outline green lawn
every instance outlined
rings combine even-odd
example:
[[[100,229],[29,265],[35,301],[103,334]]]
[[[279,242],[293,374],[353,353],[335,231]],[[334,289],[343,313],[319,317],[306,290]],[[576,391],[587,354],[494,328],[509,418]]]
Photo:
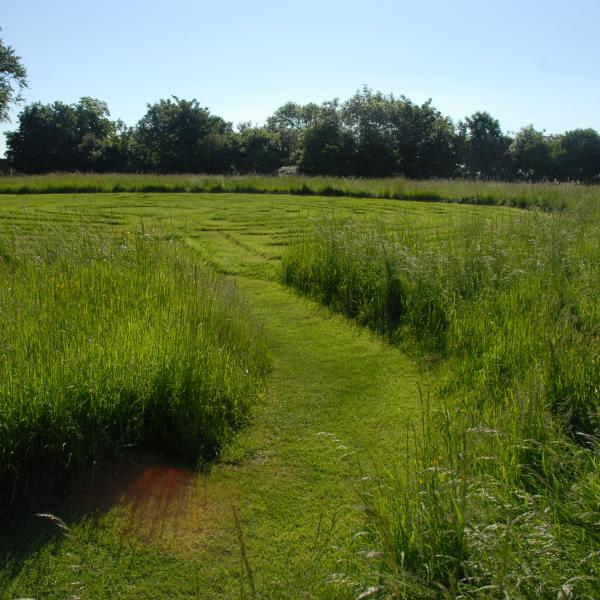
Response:
[[[320,597],[356,596],[361,582],[329,583],[332,574],[354,572],[348,565],[357,559],[351,541],[364,524],[359,491],[361,477],[394,469],[410,423],[419,418],[418,389],[431,383],[425,368],[373,334],[287,290],[277,280],[278,263],[288,238],[323,214],[348,215],[406,223],[431,232],[448,231],[460,212],[494,219],[509,209],[387,200],[231,194],[98,194],[88,195],[0,196],[0,218],[21,225],[85,219],[95,223],[128,230],[152,226],[156,221],[197,250],[199,259],[233,278],[263,320],[274,362],[269,388],[254,411],[253,423],[226,449],[220,462],[203,474],[156,457],[123,459],[119,473],[64,501],[39,506],[39,512],[52,512],[68,523],[68,535],[47,519],[32,516],[6,527],[0,549],[0,598],[176,598],[180,597],[227,598],[252,595],[252,584],[258,597],[298,597],[303,590]],[[241,527],[237,528],[233,509],[238,513]],[[242,546],[249,566],[243,566]]]

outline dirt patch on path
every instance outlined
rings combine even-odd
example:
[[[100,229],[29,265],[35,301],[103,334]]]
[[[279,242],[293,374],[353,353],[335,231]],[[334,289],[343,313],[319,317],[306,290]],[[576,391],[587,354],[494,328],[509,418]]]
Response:
[[[204,477],[191,467],[170,464],[147,457],[140,460],[123,461],[118,467],[96,477],[85,496],[86,509],[90,512],[108,512],[119,507],[122,534],[141,543],[163,546],[164,542],[187,538],[191,532],[196,535],[200,534],[208,520],[209,505]]]

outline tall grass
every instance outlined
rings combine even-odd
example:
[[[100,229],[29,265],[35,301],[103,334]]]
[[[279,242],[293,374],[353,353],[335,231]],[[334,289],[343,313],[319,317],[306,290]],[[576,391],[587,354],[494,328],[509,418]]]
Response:
[[[452,389],[472,389],[479,397],[500,400],[514,385],[541,377],[548,400],[572,431],[597,432],[600,402],[597,384],[600,378],[598,325],[600,321],[600,225],[593,216],[513,213],[487,220],[468,217],[448,226],[448,231],[427,232],[388,227],[384,223],[330,219],[321,220],[309,234],[298,236],[282,259],[282,281],[397,341],[404,340],[439,358],[451,359],[456,379],[447,383]]]
[[[262,330],[231,284],[200,269],[179,242],[151,231],[112,233],[84,223],[77,225],[26,229],[5,225],[0,234],[0,503],[5,507],[20,500],[27,491],[55,483],[129,446],[159,449],[194,460],[215,454],[227,438],[246,421],[251,404],[265,377],[269,363]]]
[[[538,207],[547,210],[561,210],[582,204],[598,203],[600,199],[600,187],[575,184],[535,183],[514,183],[482,182],[463,180],[408,180],[401,178],[365,179],[330,177],[245,175],[241,176],[184,175],[55,173],[45,175],[0,177],[0,194],[76,193],[163,192],[201,192],[258,193],[399,199],[513,206],[524,208]]]
[[[397,598],[595,598],[600,580],[600,555],[599,551],[600,447],[591,437],[587,446],[572,444],[549,417],[542,395],[530,389],[514,402],[505,402],[502,406],[490,404],[476,410],[466,398],[433,410],[425,400],[422,419],[407,436],[407,449],[396,471],[383,479],[379,486],[364,489],[365,508],[368,518],[362,553],[375,558],[362,568],[362,584]]]
[[[408,454],[395,477],[370,501],[371,533],[383,558],[375,570],[374,586],[406,598],[427,596],[437,589],[450,597],[592,597],[600,582],[600,446],[600,244],[598,209],[594,205],[567,213],[512,213],[485,220],[466,218],[435,234],[377,223],[325,218],[310,232],[297,237],[282,260],[282,281],[435,361],[442,383],[439,390],[447,405],[425,411],[419,433],[406,442],[419,450]]]

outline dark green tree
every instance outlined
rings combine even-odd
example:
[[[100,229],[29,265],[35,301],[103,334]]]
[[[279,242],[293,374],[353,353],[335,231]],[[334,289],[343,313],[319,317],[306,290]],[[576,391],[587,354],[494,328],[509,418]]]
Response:
[[[391,118],[391,104],[394,98],[385,96],[380,92],[374,92],[365,86],[344,103],[342,109],[343,122],[352,134],[355,144],[355,149],[353,170],[356,175],[370,177],[385,176],[400,172],[400,160],[395,142],[397,138]]]
[[[393,130],[394,146],[400,173],[410,178],[441,177],[449,177],[454,175],[457,163],[454,125],[450,119],[442,116],[440,112],[432,106],[431,99],[421,105],[416,105],[403,96],[399,98],[390,97],[390,117]]]
[[[135,170],[134,161],[134,132],[133,128],[126,126],[120,119],[114,123],[114,127],[107,137],[103,140],[100,149],[99,160],[96,165],[96,169],[105,172],[130,172]]]
[[[137,123],[134,134],[137,166],[140,170],[163,172],[228,172],[235,157],[235,146],[232,126],[219,117],[210,114],[208,108],[202,108],[196,99],[191,100],[179,99],[173,95],[172,99],[163,99],[156,103],[148,106],[147,114]]]
[[[352,174],[355,150],[355,143],[351,133],[343,128],[339,120],[331,117],[321,119],[305,130],[302,137],[302,149],[298,166],[301,172],[310,175],[333,175],[342,176]]]
[[[593,129],[575,129],[556,137],[553,146],[553,155],[558,179],[591,182],[600,180],[600,135]]]
[[[238,170],[243,173],[273,173],[283,165],[285,158],[285,154],[282,148],[280,134],[264,128],[253,127],[249,124],[240,124],[237,138],[238,146],[238,153],[235,165]]]
[[[104,102],[88,97],[84,97],[76,104],[68,105],[61,102],[50,104],[33,103],[25,108],[18,117],[19,123],[17,130],[6,134],[7,142],[7,158],[15,169],[28,173],[36,173],[54,171],[79,171],[106,170],[106,157],[117,130],[117,125],[109,119],[108,107]]]
[[[553,177],[553,163],[551,153],[551,146],[548,139],[544,133],[536,130],[530,125],[521,129],[516,135],[510,147],[510,152],[516,173],[518,177],[527,180],[539,180]]]
[[[368,87],[364,87],[342,105],[342,116],[344,124],[354,135],[356,146],[354,172],[359,175],[368,176],[385,176],[400,174],[410,177],[452,176],[456,167],[455,136],[454,126],[451,120],[443,117],[440,112],[433,107],[430,100],[421,105],[416,105],[404,96],[396,97],[372,91]]]
[[[89,97],[83,97],[77,104],[72,106],[75,112],[76,126],[75,135],[76,151],[75,168],[86,171],[93,170],[105,171],[110,169],[110,162],[114,161],[114,146],[118,144],[117,139],[118,124],[110,120],[110,112],[105,102]]]
[[[18,170],[27,173],[40,173],[52,171],[60,171],[75,170],[77,140],[76,135],[77,125],[75,112],[72,107],[61,102],[55,102],[51,104],[43,104],[38,102],[25,107],[18,117],[18,130],[6,133],[7,147],[6,156],[12,166]]]
[[[307,128],[315,123],[321,112],[321,107],[314,103],[309,103],[305,105],[301,105],[293,102],[288,102],[276,110],[274,114],[267,118],[266,129],[279,135],[281,148],[284,156],[284,164],[287,166],[296,165],[300,157],[302,134]]]
[[[424,111],[421,106],[421,117],[424,123],[416,144],[416,154],[413,166],[405,161],[403,171],[407,176],[416,178],[453,177],[457,174],[457,164],[459,159],[457,137],[454,124],[450,118],[444,117],[437,111],[428,106]]]
[[[463,141],[463,157],[466,168],[466,174],[473,177],[494,178],[505,178],[511,176],[511,166],[509,152],[509,147],[512,140],[501,132],[499,121],[486,112],[476,112],[459,124],[459,132]]]
[[[27,72],[21,61],[21,58],[17,55],[12,47],[5,45],[0,38],[0,122],[7,121],[11,104],[21,101],[21,95],[23,91],[27,86]]]

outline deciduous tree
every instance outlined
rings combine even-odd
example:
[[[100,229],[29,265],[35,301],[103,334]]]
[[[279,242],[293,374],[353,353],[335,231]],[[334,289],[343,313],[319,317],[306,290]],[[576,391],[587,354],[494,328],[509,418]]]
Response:
[[[331,117],[321,119],[315,123],[304,132],[302,142],[302,151],[298,166],[301,172],[310,175],[336,175],[340,176],[352,174],[354,160],[355,144],[351,133],[343,128],[339,120]]]
[[[600,180],[600,135],[593,129],[575,129],[564,133],[556,138],[553,150],[557,174],[560,179],[590,182]]]
[[[0,122],[8,120],[9,110],[11,104],[21,101],[21,92],[27,87],[27,72],[21,61],[21,58],[17,55],[12,47],[7,45],[0,39]]]
[[[553,169],[551,153],[551,147],[547,137],[541,132],[536,130],[530,125],[521,129],[516,135],[510,147],[510,151],[516,171],[518,177],[527,180],[537,180],[549,178],[553,176]]]
[[[242,124],[239,129],[238,138],[238,151],[236,163],[236,167],[240,172],[245,173],[251,172],[258,173],[273,173],[283,165],[285,158],[285,154],[281,144],[281,136],[279,132],[274,132],[264,128],[254,127],[247,124]]]
[[[196,99],[186,100],[174,96],[170,99],[163,99],[156,103],[148,106],[147,114],[139,121],[135,130],[135,139],[138,149],[139,167],[143,170],[166,172],[227,172],[231,166],[234,155],[233,132],[231,124],[217,116],[211,115],[208,109],[201,107]]]
[[[302,133],[309,127],[315,123],[321,111],[320,107],[314,103],[309,103],[305,105],[301,105],[293,102],[288,102],[276,110],[274,114],[267,118],[266,129],[279,135],[282,150],[284,154],[284,161],[286,165],[294,165],[298,162],[301,151],[301,143]]]
[[[489,178],[501,178],[509,176],[510,172],[508,149],[511,142],[510,138],[503,134],[498,120],[494,118],[487,112],[477,112],[465,118],[464,122],[459,123],[459,131],[464,139],[464,159],[470,176]]]
[[[35,173],[52,171],[95,170],[105,170],[104,166],[107,152],[116,132],[116,124],[109,119],[109,112],[106,103],[89,97],[84,97],[76,104],[69,105],[61,102],[50,104],[34,103],[26,107],[19,115],[19,124],[17,130],[6,134],[7,144],[7,157],[14,167],[22,172]]]

